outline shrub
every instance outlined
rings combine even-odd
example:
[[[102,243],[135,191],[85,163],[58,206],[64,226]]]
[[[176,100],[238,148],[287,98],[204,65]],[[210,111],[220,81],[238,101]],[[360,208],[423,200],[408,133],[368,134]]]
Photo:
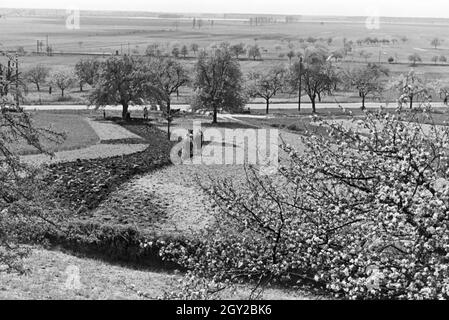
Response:
[[[75,252],[104,259],[108,261],[131,263],[141,266],[162,268],[167,269],[180,269],[180,266],[172,262],[163,260],[159,253],[161,248],[168,242],[172,243],[183,242],[181,238],[173,238],[165,236],[144,234],[134,228],[130,227],[71,221],[58,230],[54,229],[52,233],[48,233],[44,236],[50,244],[56,245]]]

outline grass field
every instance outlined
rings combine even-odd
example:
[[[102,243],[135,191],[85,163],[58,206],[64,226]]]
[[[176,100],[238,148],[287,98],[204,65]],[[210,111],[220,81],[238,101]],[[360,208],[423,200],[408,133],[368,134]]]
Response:
[[[32,249],[32,253],[25,262],[29,272],[24,275],[0,273],[0,299],[51,300],[128,300],[158,299],[168,292],[177,290],[178,280],[182,278],[181,274],[164,272],[159,270],[137,269],[130,265],[108,264],[99,260],[56,251],[51,251],[36,247]],[[278,299],[282,300],[297,299],[323,299],[323,297],[307,294],[300,290],[289,290],[277,288],[269,288],[263,294],[262,299]],[[252,288],[249,286],[239,285],[234,293],[230,290],[224,291],[215,298],[223,299],[249,299]],[[79,276],[79,286],[70,286],[69,276],[76,270]]]
[[[82,116],[74,114],[54,114],[46,112],[35,112],[31,114],[36,128],[49,129],[55,132],[65,134],[65,139],[59,143],[43,138],[41,140],[43,147],[47,150],[52,152],[79,149],[97,143],[99,140],[95,132],[84,119]],[[24,142],[26,141],[16,141],[11,147],[13,151],[21,155],[37,153],[38,151]]]

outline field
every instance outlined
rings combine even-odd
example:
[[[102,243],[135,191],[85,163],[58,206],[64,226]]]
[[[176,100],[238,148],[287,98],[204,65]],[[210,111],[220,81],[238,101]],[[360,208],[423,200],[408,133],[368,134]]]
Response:
[[[191,27],[195,15],[187,15],[180,18],[161,18],[154,14],[81,12],[80,30],[70,30],[66,28],[64,12],[51,11],[23,12],[6,11],[0,19],[1,36],[0,41],[3,49],[12,50],[23,47],[27,54],[19,59],[24,70],[39,63],[49,66],[54,70],[61,69],[72,69],[79,59],[94,55],[100,59],[116,53],[127,54],[144,55],[148,44],[158,43],[162,51],[170,54],[172,48],[195,43],[202,49],[210,48],[222,42],[251,44],[256,44],[262,49],[262,60],[253,61],[246,56],[240,57],[243,74],[257,70],[265,70],[271,66],[279,64],[290,64],[286,54],[291,50],[300,53],[305,49],[304,40],[312,36],[328,46],[331,52],[342,48],[344,41],[354,41],[353,51],[342,61],[335,63],[343,70],[360,63],[373,62],[385,64],[390,70],[390,78],[384,78],[386,82],[411,69],[408,56],[414,53],[419,54],[423,61],[415,67],[417,73],[423,75],[425,79],[448,81],[449,64],[443,63],[434,64],[430,59],[434,56],[449,56],[449,38],[446,31],[449,26],[449,21],[443,20],[382,18],[379,30],[371,30],[366,27],[364,18],[300,17],[297,22],[285,23],[284,17],[275,17],[276,23],[265,24],[254,26],[249,23],[250,16],[215,16],[203,17],[204,25],[201,29]],[[62,99],[56,89],[50,97],[46,85],[39,94],[31,84],[29,93],[25,99],[24,104],[87,104],[86,92],[82,93],[76,86],[67,93],[67,97]],[[48,42],[55,54],[51,57],[44,54],[36,54],[36,41]],[[353,102],[358,101],[357,93],[338,91],[334,97],[341,102]],[[357,44],[357,40],[362,40],[368,37],[396,41],[381,45]],[[174,98],[174,103],[190,103],[191,88],[182,88],[179,97]],[[188,56],[179,58],[190,68],[194,65],[196,54],[189,49]],[[294,102],[297,98],[289,93],[275,97],[274,102]],[[386,101],[395,101],[396,93],[386,91],[382,99]],[[430,43],[436,36],[442,40],[442,45],[435,49]],[[395,64],[387,64],[388,57],[394,57]],[[324,101],[333,102],[334,98],[325,97]],[[369,54],[367,58],[360,56],[362,52]],[[329,46],[327,39],[333,39]],[[214,20],[213,26],[208,22]],[[435,100],[439,98],[436,93]]]
[[[52,141],[41,137],[41,145],[47,150],[53,152],[58,151],[80,149],[97,143],[99,139],[95,132],[84,119],[84,118],[78,115],[72,114],[60,115],[62,114],[42,113],[37,112],[32,114],[33,123],[36,128],[50,130],[64,135],[64,138],[59,141]],[[24,141],[16,141],[11,145],[11,149],[21,155],[37,153],[39,151],[30,146]]]
[[[102,261],[81,256],[75,256],[68,253],[44,250],[39,248],[34,248],[33,253],[26,261],[28,267],[28,274],[20,277],[14,274],[7,275],[0,273],[0,299],[5,300],[19,299],[24,300],[34,299],[41,300],[132,300],[157,299],[172,290],[176,290],[176,283],[182,278],[181,274],[174,272],[169,273],[158,270],[146,270],[118,264],[108,264]],[[264,294],[264,299],[280,299],[284,300],[301,299],[307,299],[301,291],[283,290],[274,287],[266,290]],[[220,299],[246,299],[250,293],[250,287],[239,286],[236,291],[226,290],[220,294]],[[70,287],[70,270],[79,270],[79,287]],[[310,298],[318,299],[318,296]]]

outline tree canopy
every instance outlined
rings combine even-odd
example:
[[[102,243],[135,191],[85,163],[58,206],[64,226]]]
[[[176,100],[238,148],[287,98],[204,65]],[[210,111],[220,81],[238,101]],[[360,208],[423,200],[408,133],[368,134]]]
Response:
[[[313,47],[306,50],[303,62],[298,61],[293,64],[290,69],[290,84],[296,89],[300,81],[301,83],[302,89],[306,92],[312,104],[312,110],[314,114],[316,111],[316,98],[321,102],[322,96],[333,91],[338,81],[337,73],[336,73],[335,68],[329,60],[329,55],[327,51],[319,47]]]
[[[173,120],[173,112],[171,108],[171,98],[172,94],[177,93],[180,88],[189,84],[190,80],[187,69],[179,62],[173,58],[158,57],[152,59],[147,63],[143,65],[137,76],[141,80],[137,95],[144,99],[153,103],[157,103],[164,111],[168,126],[168,136],[170,139],[170,125]]]
[[[264,72],[255,72],[249,74],[249,80],[253,82],[250,85],[249,92],[252,97],[259,97],[264,99],[266,103],[266,112],[268,115],[269,111],[270,100],[284,89],[286,84],[286,80],[287,70],[282,66],[275,66]]]
[[[194,85],[195,93],[193,105],[198,108],[205,108],[213,111],[213,122],[217,123],[217,114],[220,109],[231,111],[241,110],[244,106],[247,100],[244,89],[243,77],[239,63],[227,45],[223,44],[209,54],[205,52],[201,53],[194,69],[195,73]]]
[[[381,78],[388,75],[388,70],[378,65],[369,63],[363,67],[359,67],[348,70],[343,74],[345,83],[347,87],[356,89],[362,99],[362,108],[365,108],[365,104],[366,98],[370,95],[376,97],[380,97],[384,88],[384,85]]]
[[[87,84],[91,86],[95,85],[94,84],[94,80],[98,72],[98,70],[100,66],[100,62],[96,59],[81,59],[75,66],[75,74],[77,77],[79,81],[80,87],[80,91],[83,91],[83,84]]]
[[[32,83],[37,86],[36,87],[36,88],[39,93],[42,84],[45,83],[45,82],[48,77],[50,73],[50,69],[42,64],[38,64],[27,71],[24,76],[27,81]]]
[[[131,56],[124,56],[122,57],[111,57],[101,63],[96,80],[96,86],[89,96],[90,104],[98,107],[102,107],[108,105],[122,105],[122,117],[126,119],[130,104],[141,104],[144,97],[141,87],[139,75],[143,75],[140,72],[142,65],[142,60]]]
[[[61,70],[53,73],[51,77],[52,79],[52,84],[60,89],[61,93],[61,96],[64,97],[64,94],[65,90],[73,86],[74,82],[75,82],[75,78],[72,72],[68,70]]]
[[[400,95],[398,101],[400,106],[408,103],[411,110],[413,107],[413,103],[418,100],[422,102],[426,102],[429,98],[431,89],[425,82],[422,78],[417,75],[413,69],[408,74],[399,76],[399,77],[391,82],[390,87],[397,90]]]

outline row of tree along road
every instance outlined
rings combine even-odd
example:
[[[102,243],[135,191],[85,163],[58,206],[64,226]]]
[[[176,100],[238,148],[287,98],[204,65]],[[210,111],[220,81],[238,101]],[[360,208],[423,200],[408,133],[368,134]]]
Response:
[[[171,107],[172,95],[178,93],[181,87],[191,87],[193,91],[191,102],[193,108],[211,110],[213,114],[213,121],[217,122],[217,113],[221,110],[232,112],[241,111],[251,98],[262,98],[266,103],[266,112],[269,113],[270,103],[274,97],[282,93],[295,93],[299,96],[298,107],[301,108],[301,96],[305,94],[310,100],[313,112],[316,112],[316,103],[321,102],[324,95],[331,95],[337,90],[355,91],[360,97],[362,108],[367,99],[379,100],[386,89],[394,89],[401,104],[406,103],[412,108],[414,102],[424,102],[430,100],[433,92],[444,96],[446,102],[449,95],[449,89],[440,82],[427,83],[413,71],[393,80],[389,80],[389,70],[380,65],[372,63],[346,68],[335,62],[332,56],[324,47],[310,46],[301,57],[288,65],[281,64],[269,67],[265,70],[252,72],[244,76],[239,61],[229,44],[223,43],[213,50],[200,52],[192,71],[178,60],[171,57],[139,57],[130,55],[109,57],[105,60],[87,59],[81,60],[76,64],[74,72],[60,71],[52,74],[52,83],[61,90],[63,96],[66,89],[78,82],[81,92],[86,84],[94,88],[89,93],[90,104],[100,107],[107,105],[123,105],[122,114],[125,119],[130,105],[159,105],[165,112],[168,122],[172,122],[173,114]],[[25,79],[36,85],[37,91],[49,75],[49,68],[38,64],[25,74]]]

